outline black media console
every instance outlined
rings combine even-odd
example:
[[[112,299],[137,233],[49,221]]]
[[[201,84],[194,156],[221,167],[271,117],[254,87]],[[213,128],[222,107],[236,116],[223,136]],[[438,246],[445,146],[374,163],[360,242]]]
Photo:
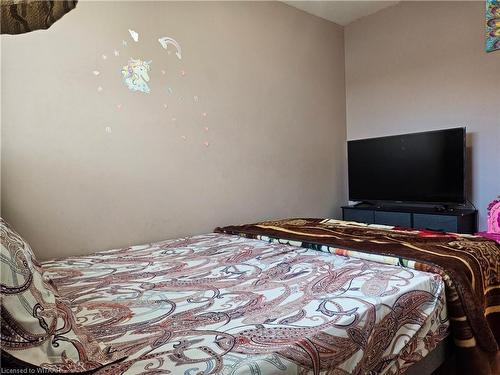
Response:
[[[457,208],[425,206],[397,206],[375,205],[363,203],[355,205],[342,206],[342,214],[343,220],[372,224],[394,225],[409,228],[434,230],[439,231],[471,234],[477,232],[477,210],[464,208]]]

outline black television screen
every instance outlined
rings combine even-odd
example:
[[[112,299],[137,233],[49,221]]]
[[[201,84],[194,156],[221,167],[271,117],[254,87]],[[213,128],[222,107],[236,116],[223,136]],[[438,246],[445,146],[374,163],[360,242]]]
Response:
[[[353,201],[386,201],[432,203],[465,203],[465,128],[456,128],[443,130],[359,140],[348,141],[348,169],[349,199]]]

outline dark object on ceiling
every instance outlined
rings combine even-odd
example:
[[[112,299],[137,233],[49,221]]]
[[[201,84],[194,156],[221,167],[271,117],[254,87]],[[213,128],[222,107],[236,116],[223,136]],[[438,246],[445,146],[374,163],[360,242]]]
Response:
[[[76,7],[77,0],[1,0],[1,34],[20,34],[42,29],[47,29],[55,22],[67,13]]]

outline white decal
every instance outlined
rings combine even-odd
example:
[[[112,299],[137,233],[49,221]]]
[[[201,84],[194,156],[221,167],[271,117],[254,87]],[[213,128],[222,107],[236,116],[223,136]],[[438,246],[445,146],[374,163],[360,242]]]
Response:
[[[139,34],[136,31],[129,29],[128,30],[132,38],[135,42],[138,42],[139,38]]]
[[[176,55],[181,61],[182,57],[181,47],[180,45],[175,39],[168,37],[161,37],[163,38],[159,38],[158,40],[163,48],[166,50],[169,44],[173,45],[176,49]]]

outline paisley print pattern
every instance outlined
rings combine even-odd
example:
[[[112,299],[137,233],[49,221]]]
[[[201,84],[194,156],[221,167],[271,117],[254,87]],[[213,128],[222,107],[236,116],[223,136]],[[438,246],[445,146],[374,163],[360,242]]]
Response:
[[[113,356],[107,352],[106,347],[92,340],[87,331],[76,323],[68,301],[59,297],[56,288],[46,276],[42,267],[36,260],[30,246],[0,217],[1,235],[1,348],[15,358],[38,366],[57,371],[73,370],[80,371],[95,369],[112,360]]]
[[[45,262],[42,266],[57,286],[59,293],[70,301],[75,318],[92,336],[127,358],[99,372],[117,374],[161,373],[180,374],[398,374],[423,357],[449,334],[443,282],[440,276],[398,266],[384,264],[282,244],[215,233],[102,252],[92,255]]]
[[[440,275],[445,283],[446,289],[447,308],[451,324],[452,337],[459,360],[463,360],[460,366],[469,366],[465,372],[480,375],[489,375],[497,372],[500,337],[500,244],[478,236],[466,235],[362,224],[331,219],[300,218],[278,220],[242,225],[217,228],[216,232],[239,235],[248,238],[255,238],[278,243],[287,243],[307,248],[390,264],[399,265]]]

